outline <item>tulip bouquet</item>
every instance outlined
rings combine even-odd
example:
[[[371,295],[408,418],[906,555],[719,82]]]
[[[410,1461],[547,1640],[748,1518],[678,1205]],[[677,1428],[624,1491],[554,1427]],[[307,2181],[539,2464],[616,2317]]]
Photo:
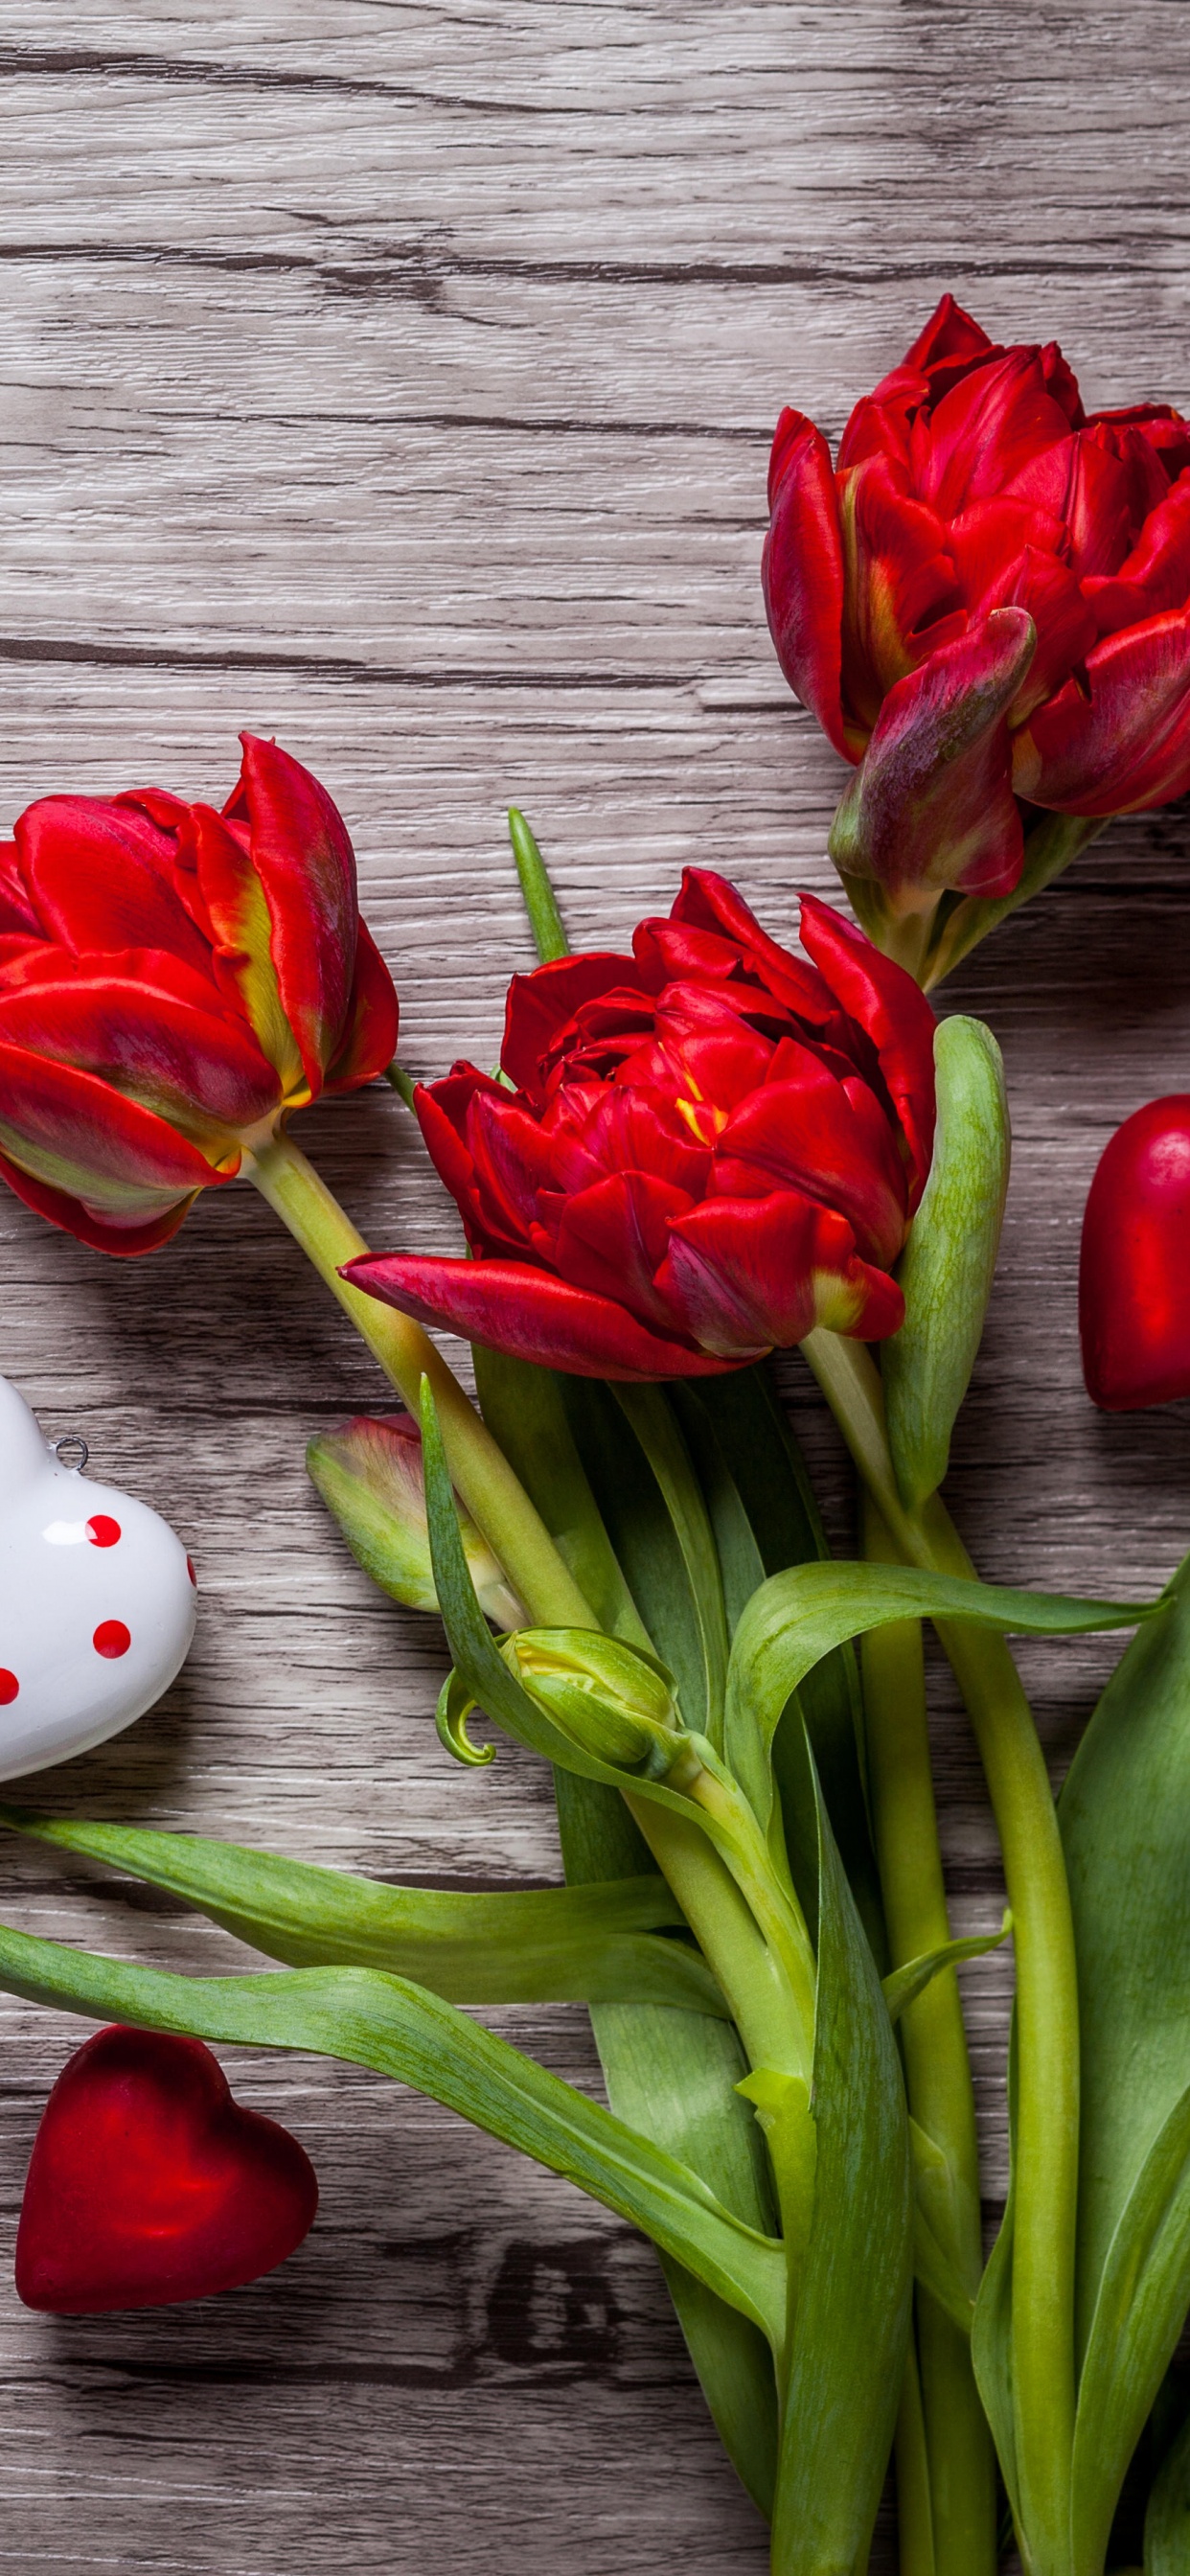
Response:
[[[199,1188],[250,1178],[318,1268],[404,1402],[312,1442],[309,1472],[363,1567],[397,1601],[442,1618],[452,1658],[436,1718],[447,1755],[487,1764],[485,1720],[553,1767],[565,1885],[467,1896],[392,1887],[211,1840],[4,1810],[10,1826],[173,1891],[285,1970],[179,1978],[0,1929],[0,1985],[147,2029],[339,2055],[411,2083],[567,2178],[653,2238],[714,2423],[771,2529],[775,2576],[861,2576],[892,2445],[903,2576],[994,2576],[1009,2518],[1028,2576],[1098,2576],[1143,2552],[1148,2576],[1190,2566],[1190,2433],[1173,2359],[1190,2298],[1190,1928],[1184,1861],[1190,1781],[1190,1585],[1180,1576],[1153,1605],[1092,1602],[981,1583],[940,1494],[991,1291],[1009,1167],[1003,1068],[990,1030],[962,1015],[938,1021],[923,991],[1117,812],[1168,800],[1190,782],[1190,428],[1156,407],[1088,416],[1057,349],[998,349],[950,301],[848,426],[836,466],[812,424],[787,412],[775,443],[765,594],[782,666],[855,770],[831,842],[861,926],[803,896],[797,949],[780,943],[720,875],[688,868],[668,916],[640,922],[628,953],[571,954],[533,835],[515,814],[512,839],[540,964],[512,981],[499,1071],[464,1064],[415,1091],[395,1065],[396,994],[358,915],[349,838],[325,791],[278,747],[246,739],[241,779],[222,813],[156,792],[33,806],[0,864],[0,1171],[26,1202],[101,1251],[141,1255],[170,1237]],[[302,1104],[388,1072],[464,1225],[466,1258],[371,1254],[288,1133]],[[934,1623],[970,1712],[1003,1851],[1010,1916],[973,1939],[951,1938],[926,1726],[922,1621]],[[1012,1934],[1011,2197],[986,2265],[971,2079],[956,1966]],[[1127,1176],[1088,1235],[1087,1345],[1101,1402],[1171,1391],[1148,1347],[1133,1381],[1097,1331],[1106,1268],[1128,1263],[1154,1338],[1181,1285],[1151,1203],[1171,1165],[1154,1148],[1131,1234]],[[1056,1807],[1008,1638],[1136,1627]],[[859,1471],[861,1552],[834,1562],[770,1374],[772,1352],[800,1347]],[[607,2108],[545,2071],[466,2009],[546,1999],[588,2006],[606,2082]],[[426,1327],[472,1342],[474,1405]],[[1117,2518],[1128,2470],[1148,2499],[1143,2542]]]

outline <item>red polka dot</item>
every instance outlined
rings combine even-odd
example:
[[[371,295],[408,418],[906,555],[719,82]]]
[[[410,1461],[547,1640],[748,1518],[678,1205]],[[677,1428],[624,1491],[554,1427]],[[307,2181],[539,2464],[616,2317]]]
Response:
[[[188,1554],[186,1561],[188,1574],[192,1585],[197,1589],[197,1576],[193,1561]]]
[[[110,1515],[98,1514],[88,1520],[86,1527],[87,1538],[94,1545],[101,1548],[111,1547],[118,1543],[122,1535],[120,1523]]]
[[[5,1668],[0,1668],[0,1705],[7,1705],[15,1701],[19,1693],[19,1683],[15,1673]]]
[[[100,1655],[108,1659],[118,1659],[128,1651],[131,1644],[130,1631],[122,1621],[112,1619],[101,1623],[96,1629],[93,1636],[93,1646]]]

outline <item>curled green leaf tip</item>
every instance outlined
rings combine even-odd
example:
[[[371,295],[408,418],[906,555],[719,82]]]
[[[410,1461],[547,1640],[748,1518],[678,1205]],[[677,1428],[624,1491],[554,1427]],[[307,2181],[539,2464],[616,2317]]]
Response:
[[[452,1672],[442,1686],[436,1709],[436,1725],[438,1736],[444,1747],[456,1760],[469,1767],[483,1767],[495,1760],[495,1746],[491,1743],[477,1745],[469,1736],[466,1720],[476,1704],[457,1673]]]

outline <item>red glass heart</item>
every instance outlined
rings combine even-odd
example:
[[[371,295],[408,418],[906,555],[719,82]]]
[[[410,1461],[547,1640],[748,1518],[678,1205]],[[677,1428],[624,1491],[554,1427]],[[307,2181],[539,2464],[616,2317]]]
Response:
[[[315,2216],[319,2192],[313,2168],[299,2143],[280,2125],[236,2105],[215,2056],[198,2040],[116,2026],[101,2031],[71,2057],[51,2092],[33,2148],[18,2230],[15,2261],[16,2291],[28,2307],[64,2314],[82,2314],[198,2299],[249,2282],[280,2264],[306,2236]]]
[[[1107,1145],[1091,1186],[1084,1219],[1080,1272],[1080,1323],[1085,1381],[1094,1403],[1111,1412],[1138,1409],[1190,1395],[1190,1095],[1170,1095],[1147,1105],[1125,1121]]]

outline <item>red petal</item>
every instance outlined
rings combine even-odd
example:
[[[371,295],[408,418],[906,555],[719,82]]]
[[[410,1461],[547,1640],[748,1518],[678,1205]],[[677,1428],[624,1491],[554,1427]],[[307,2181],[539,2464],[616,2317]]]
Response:
[[[1035,509],[1029,501],[1014,497],[999,497],[976,503],[953,519],[946,534],[966,604],[974,611],[997,605],[1030,543],[1056,557],[1067,541],[1064,519]]]
[[[41,924],[29,896],[22,874],[18,849],[14,842],[0,845],[0,935],[28,934],[39,939],[44,936]]]
[[[670,987],[657,1012],[657,1041],[648,1058],[648,1076],[685,1100],[693,1134],[702,1142],[705,1134],[699,1114],[702,1103],[727,1113],[766,1076],[771,1062],[773,1037],[752,1027],[748,992],[740,991],[738,1007],[734,1009],[717,994],[696,986]],[[635,1061],[624,1067],[624,1080],[634,1077]]]
[[[172,883],[173,843],[148,820],[107,800],[63,797],[45,799],[28,808],[15,825],[16,841],[25,881],[47,934],[75,952],[119,953],[131,949],[164,949],[210,981],[211,957]]]
[[[1007,712],[1018,693],[1034,651],[1035,631],[1024,611],[1003,607],[939,650],[887,694],[861,769],[840,803],[830,835],[830,852],[842,874],[876,878],[903,902],[953,888],[984,896],[1006,894],[1018,883],[1023,859],[1023,830],[1013,794]]]
[[[31,939],[27,933],[18,932],[10,934],[0,933],[0,980],[5,984],[22,981],[28,973],[34,972],[43,959],[59,960],[66,954],[40,939]]]
[[[1043,347],[1040,354],[1041,367],[1047,390],[1063,411],[1076,431],[1085,424],[1086,417],[1077,380],[1058,344],[1052,341]]]
[[[1174,1095],[1149,1104],[1127,1119],[1108,1143],[1095,1174],[1087,1203],[1082,1237],[1079,1306],[1084,1374],[1091,1399],[1107,1411],[1127,1411],[1190,1395],[1190,1118],[1190,1095]]]
[[[1019,796],[1062,812],[1093,816],[1144,810],[1172,801],[1190,789],[1190,612],[1180,609],[1106,637],[1086,661],[1089,699],[1072,679],[1052,701],[1038,709],[1014,743],[1014,783]]]
[[[1075,578],[1062,562],[1029,545],[1001,597],[988,605],[1017,607],[1032,618],[1037,639],[1035,652],[1008,711],[1012,728],[1026,720],[1033,707],[1058,688],[1082,662],[1096,641],[1096,618]]]
[[[1110,577],[1086,580],[1086,593],[1100,632],[1105,634],[1128,624],[1137,624],[1166,610],[1184,607],[1190,592],[1190,472],[1185,472],[1149,516],[1136,543]]]
[[[247,819],[252,865],[263,887],[272,926],[271,951],[284,1014],[296,1038],[310,1094],[316,1095],[343,1042],[355,965],[358,918],[354,854],[345,824],[329,795],[312,774],[275,744],[244,734],[242,775],[224,814]]]
[[[451,1331],[536,1364],[573,1374],[630,1382],[721,1373],[732,1361],[653,1334],[613,1301],[569,1285],[546,1271],[510,1261],[468,1261],[370,1254],[344,1266],[342,1275],[358,1288],[387,1302],[426,1325]]]
[[[842,478],[841,505],[848,569],[843,638],[845,692],[867,732],[875,723],[885,691],[912,669],[946,632],[962,632],[965,606],[941,519],[910,492],[905,470],[876,454]]]
[[[651,1092],[634,1085],[616,1084],[607,1088],[577,1131],[550,1130],[557,1186],[568,1191],[586,1187],[609,1172],[645,1171],[676,1186],[690,1198],[700,1196],[709,1178],[711,1159],[709,1148],[698,1140],[676,1102],[661,1091]]]
[[[954,516],[971,501],[1001,493],[1019,473],[1032,471],[1038,455],[1071,436],[1067,413],[1048,391],[1040,350],[1022,345],[990,359],[963,378],[937,405],[929,422],[928,441],[921,449],[921,494],[942,517]]]
[[[0,993],[0,1040],[62,1065],[71,1065],[113,1084],[120,1096],[137,1102],[204,1145],[218,1161],[226,1157],[239,1131],[254,1125],[280,1105],[276,1076],[244,1028],[144,983],[102,971],[107,961],[94,961],[55,983],[42,976]]]
[[[836,465],[836,486],[855,467],[869,457],[879,455],[908,469],[910,460],[914,409],[928,397],[928,380],[923,376],[908,377],[900,399],[886,401],[877,396],[863,397],[853,410],[842,434]]]
[[[472,1096],[481,1086],[495,1090],[497,1086],[475,1068],[461,1064],[451,1075],[430,1086],[417,1086],[413,1102],[427,1151],[442,1181],[458,1207],[470,1241],[479,1246],[483,1240],[471,1152],[466,1140],[467,1114]]]
[[[673,1225],[668,1259],[658,1281],[695,1340],[724,1357],[742,1362],[771,1347],[792,1347],[818,1325],[872,1340],[897,1330],[905,1315],[902,1294],[889,1277],[858,1259],[850,1227],[842,1217],[790,1189],[760,1200],[710,1200]]]
[[[553,1259],[566,1282],[626,1306],[643,1323],[664,1333],[673,1331],[675,1318],[653,1282],[667,1255],[671,1221],[689,1212],[690,1194],[651,1175],[637,1172],[611,1175],[566,1200],[561,1210]]]
[[[1171,484],[1190,462],[1190,435],[1184,422],[1165,434],[1138,416],[1121,413],[1096,415],[1088,426],[1086,438],[1093,439],[1120,465],[1129,491],[1132,529],[1137,532],[1150,512],[1161,505]]]
[[[605,952],[563,958],[543,965],[526,976],[514,976],[509,987],[501,1061],[503,1069],[518,1088],[540,1101],[544,1096],[540,1073],[542,1060],[582,1006],[607,992],[639,984],[635,960]]]
[[[398,999],[393,978],[362,919],[358,922],[354,979],[349,1003],[344,1041],[323,1085],[326,1092],[339,1093],[357,1088],[384,1073],[397,1051],[399,1018]]]
[[[839,516],[829,449],[814,423],[787,408],[778,421],[769,468],[770,523],[762,554],[762,584],[771,634],[783,672],[798,697],[811,710],[837,750],[854,760],[860,747],[846,721],[841,695],[844,570]]]
[[[33,1178],[0,1152],[0,1175],[16,1196],[36,1212],[89,1247],[116,1257],[133,1257],[160,1247],[178,1231],[195,1200],[196,1190],[166,1206],[153,1220],[125,1226],[113,1220],[105,1221],[78,1200]]]
[[[480,1239],[485,1245],[498,1243],[514,1251],[524,1248],[538,1219],[538,1192],[558,1189],[551,1137],[514,1098],[493,1086],[473,1090],[466,1117],[466,1141],[472,1164],[471,1196],[480,1218]]]
[[[225,1169],[217,1169],[170,1125],[91,1074],[40,1057],[11,1044],[0,1044],[0,1151],[53,1190],[82,1200],[103,1222],[150,1222],[173,1199],[232,1175],[239,1165],[239,1154],[228,1155]]]
[[[908,380],[933,377],[937,370],[955,368],[965,372],[991,355],[1002,354],[976,321],[959,306],[952,293],[946,293],[899,365],[875,387],[874,400],[888,401],[900,396]]]
[[[777,1183],[837,1209],[846,1217],[864,1255],[887,1267],[903,1248],[907,1225],[905,1176],[897,1160],[886,1117],[878,1115],[880,1146],[877,1156],[842,1087],[808,1050],[782,1049],[782,1060],[800,1055],[796,1078],[769,1083],[737,1109],[720,1137],[715,1160],[715,1191],[727,1198],[769,1192]]]
[[[1135,521],[1132,479],[1122,463],[1105,442],[1102,433],[1089,430],[1077,437],[1064,514],[1069,532],[1069,559],[1072,572],[1079,581],[1112,573],[1130,549]]]
[[[931,1166],[935,1123],[934,1012],[911,976],[880,952],[859,930],[815,897],[801,895],[801,940],[843,1007],[869,1037],[877,1053],[880,1070],[905,1132],[911,1158],[910,1214],[915,1210]]]
[[[734,885],[716,872],[686,867],[671,913],[671,921],[714,931],[734,945],[745,973],[754,976],[786,1009],[812,1025],[825,1026],[833,1014],[831,993],[818,975],[766,933]]]

